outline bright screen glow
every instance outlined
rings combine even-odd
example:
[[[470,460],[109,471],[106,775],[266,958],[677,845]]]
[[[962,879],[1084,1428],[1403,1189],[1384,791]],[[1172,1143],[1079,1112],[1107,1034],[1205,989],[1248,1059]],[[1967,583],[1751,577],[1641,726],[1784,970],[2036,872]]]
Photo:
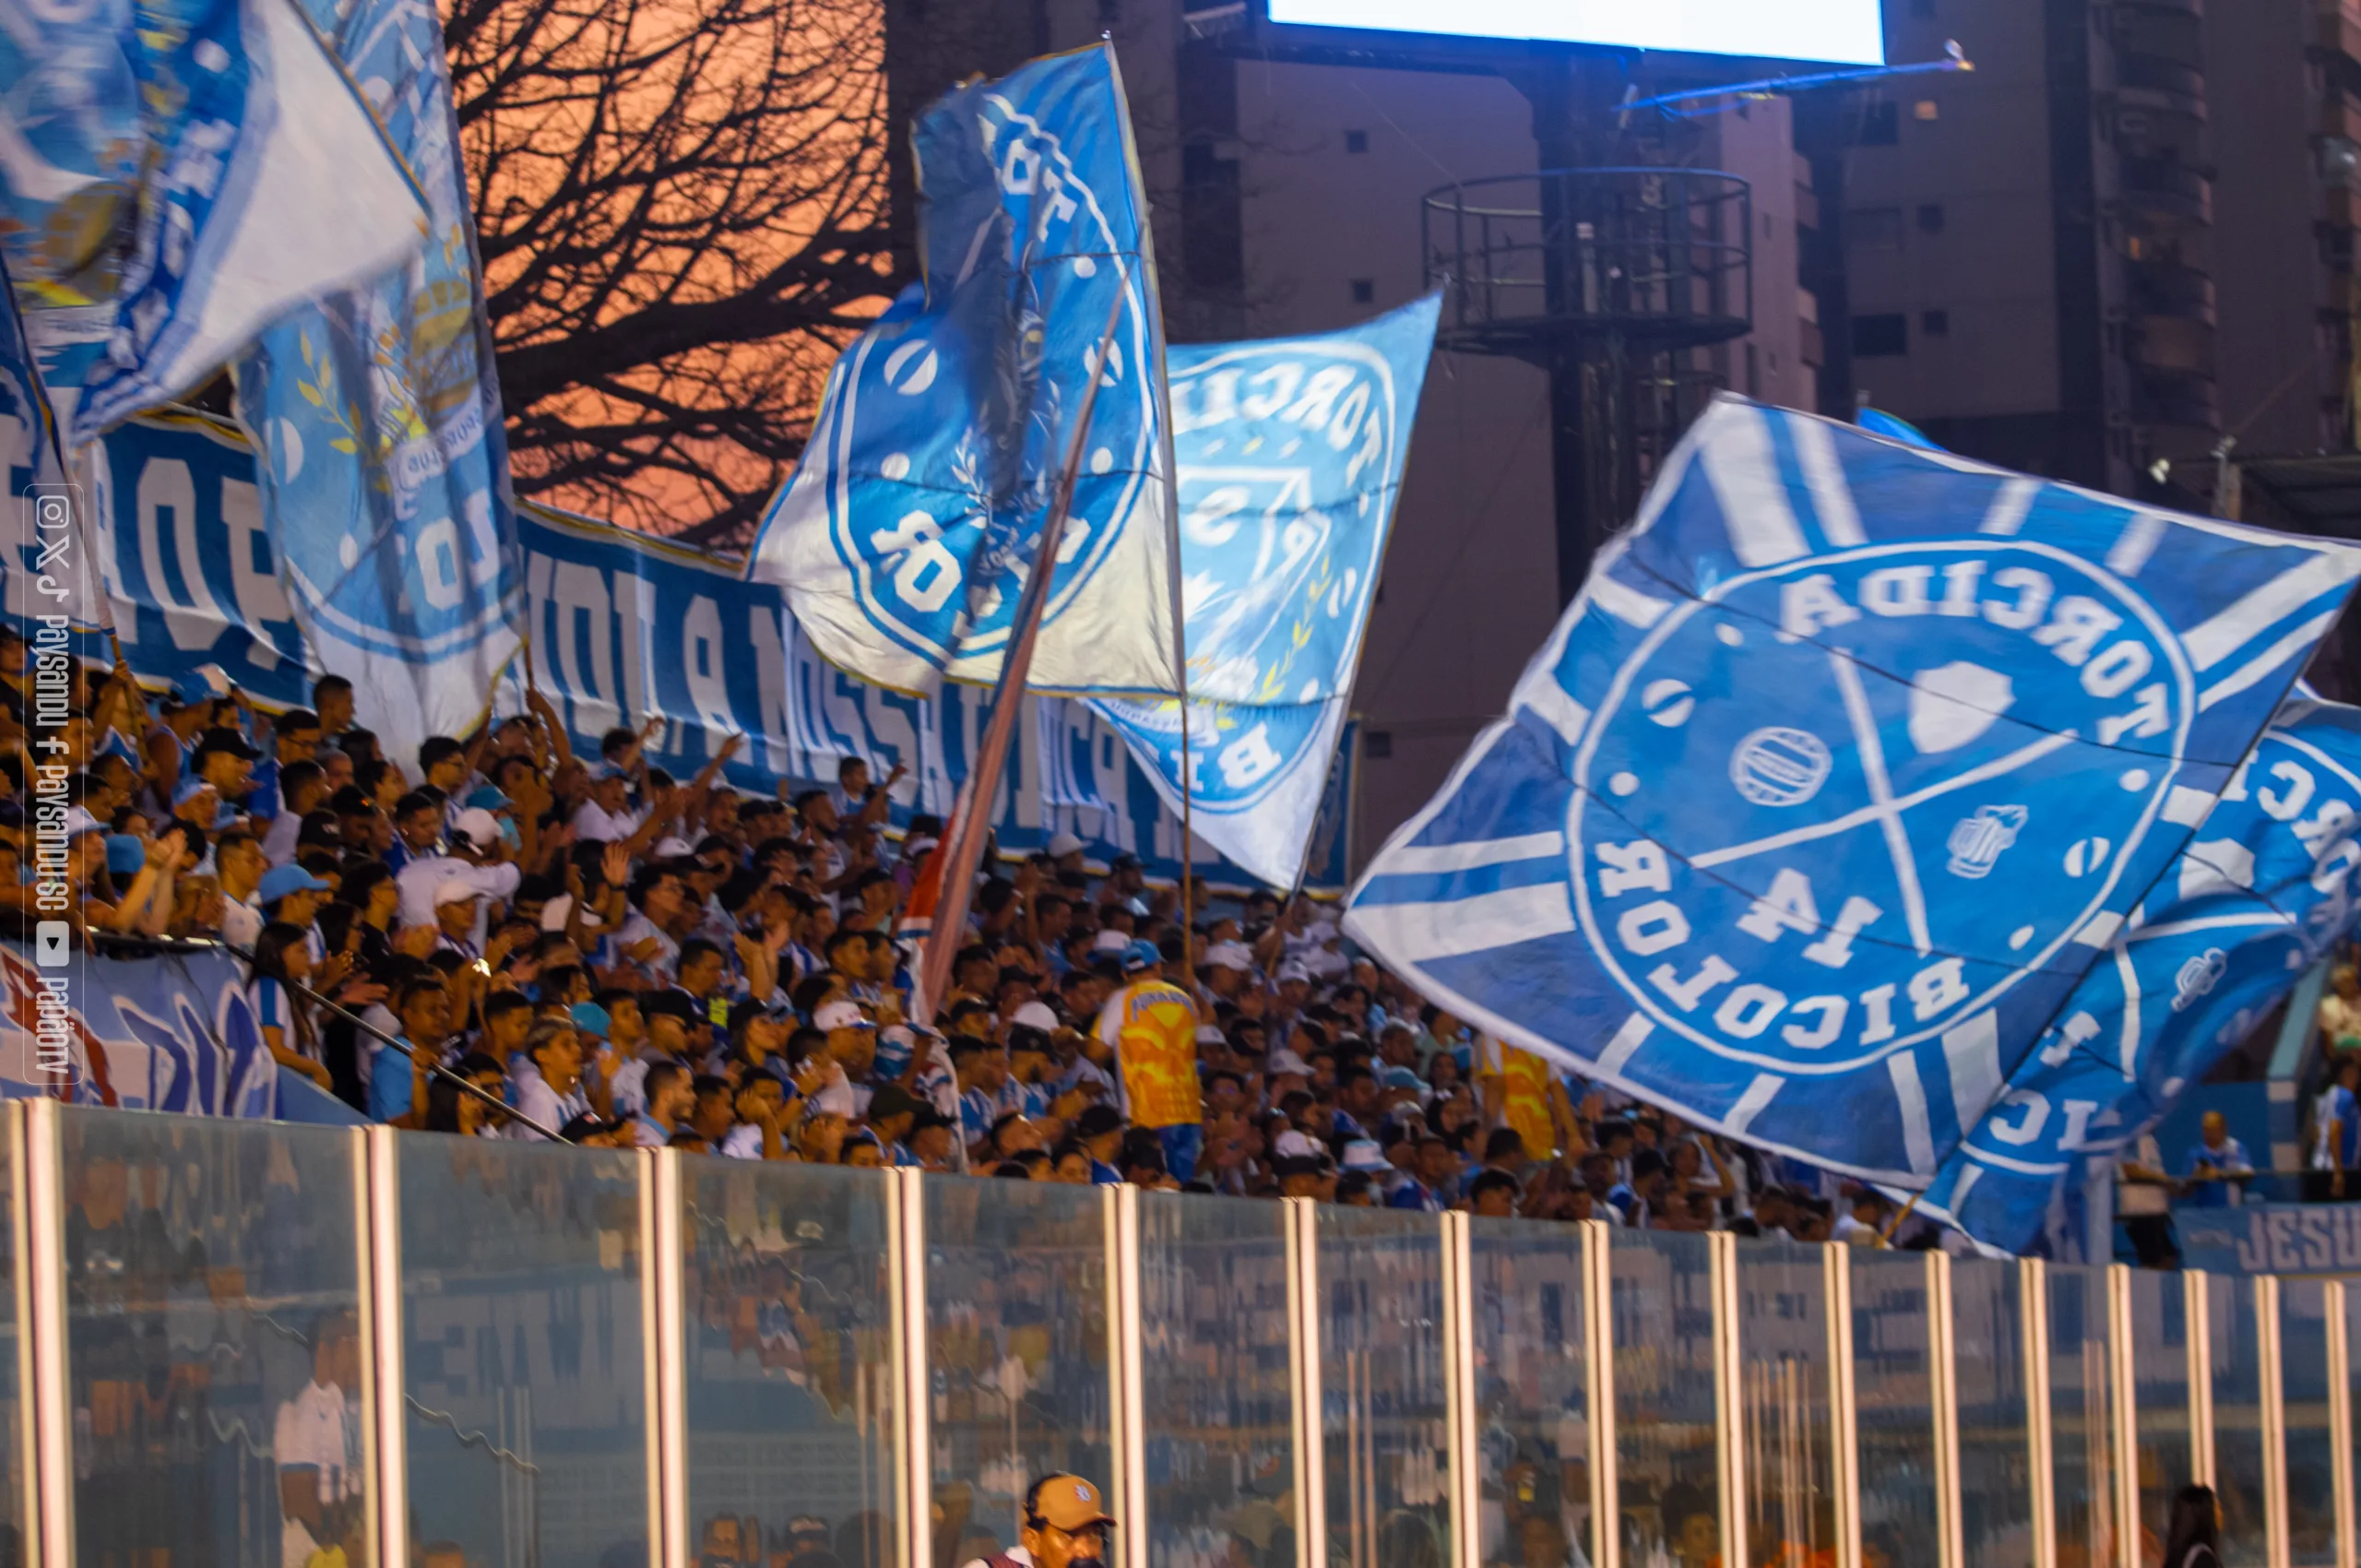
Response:
[[[1267,0],[1272,22],[1395,31],[1553,42],[1774,59],[1876,65],[1885,64],[1880,0]]]

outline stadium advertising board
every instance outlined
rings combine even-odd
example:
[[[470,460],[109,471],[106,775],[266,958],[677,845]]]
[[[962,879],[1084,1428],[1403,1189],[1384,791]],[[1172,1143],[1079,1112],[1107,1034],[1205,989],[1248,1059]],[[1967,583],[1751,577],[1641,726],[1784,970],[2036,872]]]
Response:
[[[1268,18],[1273,23],[1470,38],[1533,41],[1754,58],[1869,65],[1885,65],[1881,0],[1268,0]]]

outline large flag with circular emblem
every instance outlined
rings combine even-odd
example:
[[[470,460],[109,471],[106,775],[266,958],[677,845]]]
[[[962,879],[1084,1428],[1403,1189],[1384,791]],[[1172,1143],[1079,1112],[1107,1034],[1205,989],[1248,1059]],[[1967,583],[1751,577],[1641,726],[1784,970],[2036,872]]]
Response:
[[[753,550],[753,577],[780,585],[821,656],[850,673],[901,691],[929,691],[942,679],[995,682],[1069,450],[1079,450],[1077,477],[1027,681],[1031,689],[1081,695],[1168,694],[1176,690],[1167,516],[1164,350],[1144,197],[1110,45],[1029,62],[1006,78],[958,88],[920,116],[912,139],[923,196],[923,282],[913,286],[838,361],[799,472],[773,503]],[[1074,440],[1092,374],[1101,382],[1078,448]]]
[[[2159,1123],[2219,1061],[2247,1039],[2331,947],[2352,932],[2361,904],[2361,709],[2298,695],[2287,701],[2168,873],[2104,951],[2015,1069],[2002,1096],[1971,1128],[1929,1182],[1918,1211],[1951,1221],[1986,1247],[2024,1253],[2042,1237],[2055,1200],[2094,1165],[2104,1168]]]
[[[2361,575],[2361,550],[2171,513],[1911,447],[1830,422],[1725,398],[1699,420],[1515,689],[1510,716],[1486,731],[1435,799],[1393,837],[1351,895],[1347,930],[1432,998],[1505,1039],[1744,1140],[1873,1179],[1923,1188],[2189,842]]]

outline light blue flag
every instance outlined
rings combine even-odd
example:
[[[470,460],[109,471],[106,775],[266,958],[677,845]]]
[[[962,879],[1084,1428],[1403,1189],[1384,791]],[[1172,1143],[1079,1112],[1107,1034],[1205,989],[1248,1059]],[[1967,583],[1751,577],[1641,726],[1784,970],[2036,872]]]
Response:
[[[1345,719],[1393,519],[1414,419],[1440,311],[1440,296],[1432,296],[1347,331],[1295,339],[1172,348],[1170,364],[1191,711],[1186,774],[1196,836],[1273,886],[1292,887],[1300,873]],[[1098,701],[1097,707],[1146,766],[1170,809],[1179,812],[1184,766],[1179,702]]]
[[[2361,709],[2292,698],[2201,826],[2171,873],[2108,945],[2011,1077],[2007,1090],[1943,1164],[1918,1206],[1995,1250],[2019,1254],[2035,1244],[2058,1194],[2078,1187],[2086,1163],[2106,1164],[2153,1126],[2286,996],[2306,970],[2355,927],[2361,890]]]
[[[1858,411],[1857,422],[1862,430],[1910,445],[1931,451],[1946,450],[1913,424],[1876,409],[1865,407]]]
[[[260,440],[264,500],[291,600],[314,655],[327,671],[349,677],[390,753],[407,759],[426,736],[462,733],[486,711],[493,683],[517,647],[521,587],[503,425],[443,39],[434,8],[421,0],[310,0],[314,18],[374,104],[428,196],[433,238],[419,258],[366,286],[333,295],[276,327],[237,366],[239,417]]]
[[[46,366],[70,448],[135,412],[197,386],[271,322],[313,294],[385,271],[418,250],[425,231],[423,201],[364,101],[291,0],[146,0],[64,7],[6,0],[0,14],[0,170],[10,228],[6,253],[33,310],[27,324],[39,348],[60,350]]]
[[[2174,514],[1895,444],[1832,422],[1724,398],[1694,425],[1513,693],[1511,716],[1481,735],[1438,796],[1395,835],[1350,897],[1347,930],[1430,997],[1506,1039],[1732,1136],[1867,1178],[1923,1188],[2189,841],[2361,574],[2361,550]]]
[[[5,261],[0,261],[0,459],[6,467],[7,548],[0,553],[0,600],[11,621],[22,630],[32,617],[64,614],[84,627],[94,623],[96,598],[75,508],[78,498],[69,484],[54,416],[23,328]]]
[[[912,137],[921,188],[924,274],[837,362],[801,468],[765,517],[750,564],[754,580],[779,584],[821,654],[841,669],[897,690],[930,691],[941,678],[993,683],[1094,368],[1102,377],[1028,681],[1030,689],[1087,695],[1172,694],[1175,679],[1163,445],[1164,355],[1146,213],[1111,45],[1030,62],[1003,80],[960,87],[920,116]],[[1116,330],[1104,367],[1096,362],[1110,320]]]

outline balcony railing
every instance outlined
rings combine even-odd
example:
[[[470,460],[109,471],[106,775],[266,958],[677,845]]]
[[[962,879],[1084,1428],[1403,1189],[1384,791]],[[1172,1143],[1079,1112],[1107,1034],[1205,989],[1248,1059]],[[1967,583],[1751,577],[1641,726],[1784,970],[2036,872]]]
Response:
[[[2177,225],[2204,225],[2212,221],[2211,182],[2203,171],[2165,159],[2124,159],[2120,165],[2118,201],[2125,208]]]
[[[2127,300],[2133,315],[2179,317],[2212,325],[2216,319],[2214,283],[2206,272],[2177,263],[2136,260],[2124,263]]]
[[[5,1174],[13,1213],[0,1324],[0,1476],[25,1562],[272,1568],[292,1562],[461,1568],[942,1568],[1017,1544],[1028,1487],[1051,1471],[1083,1475],[1109,1500],[1113,1568],[1226,1563],[1238,1568],[1645,1568],[1661,1562],[2140,1565],[2178,1486],[2209,1479],[2223,1496],[2229,1562],[2329,1563],[2354,1536],[2352,1357],[2361,1339],[2361,1290],[2314,1279],[2162,1274],[1684,1234],[793,1165],[64,1108],[6,1107]]]
[[[1480,179],[1432,190],[1422,198],[1421,232],[1426,280],[1446,290],[1441,337],[1451,347],[1540,358],[1553,343],[1616,336],[1661,347],[1697,346],[1743,336],[1751,323],[1750,187],[1736,176],[1711,171],[1659,168],[1590,168]]]

